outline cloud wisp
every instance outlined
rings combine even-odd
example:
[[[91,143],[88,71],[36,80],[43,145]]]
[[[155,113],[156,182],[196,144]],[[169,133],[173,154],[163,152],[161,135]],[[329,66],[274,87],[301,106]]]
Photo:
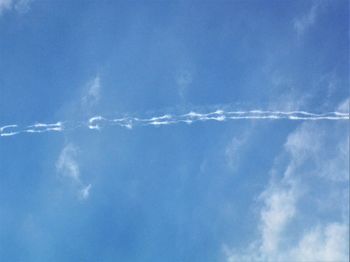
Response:
[[[99,101],[101,96],[100,94],[101,92],[101,81],[99,76],[97,76],[89,82],[87,86],[87,88],[86,95],[82,96],[82,102],[81,100],[83,108],[90,108],[98,104]]]
[[[279,120],[306,121],[329,120],[337,121],[340,120],[349,120],[349,113],[339,112],[315,113],[303,111],[267,111],[261,110],[239,111],[231,111],[217,110],[215,111],[206,113],[202,113],[191,111],[189,113],[176,115],[166,114],[159,116],[155,116],[148,118],[132,117],[108,118],[101,116],[95,116],[90,118],[84,122],[69,123],[69,128],[67,122],[60,122],[48,124],[42,123],[38,123],[21,128],[16,124],[6,125],[0,128],[0,137],[14,136],[23,133],[33,133],[56,132],[60,132],[69,129],[76,128],[83,126],[93,130],[98,130],[108,126],[117,126],[132,129],[133,127],[146,126],[161,126],[179,124],[183,123],[190,124],[198,122],[215,121],[220,122],[238,120]]]
[[[63,176],[68,178],[78,190],[78,195],[79,199],[84,200],[88,199],[92,185],[90,184],[86,185],[82,182],[80,169],[79,164],[77,158],[79,150],[74,144],[71,143],[64,146],[57,160],[56,164],[56,168],[57,172]]]

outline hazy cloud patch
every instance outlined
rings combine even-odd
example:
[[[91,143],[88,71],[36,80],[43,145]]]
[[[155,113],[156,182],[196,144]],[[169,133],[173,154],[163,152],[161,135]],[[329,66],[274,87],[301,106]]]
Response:
[[[70,179],[74,187],[78,188],[78,195],[79,199],[84,200],[88,199],[90,194],[91,184],[85,185],[82,181],[81,177],[80,168],[77,157],[78,157],[79,151],[78,147],[71,143],[66,145],[65,145],[60,154],[56,162],[56,168],[58,173]]]
[[[3,12],[7,11],[14,10],[19,13],[23,13],[21,14],[28,12],[30,9],[30,5],[33,0],[0,0],[0,16]]]
[[[315,2],[307,12],[301,16],[294,19],[293,24],[294,29],[299,37],[300,36],[304,34],[305,34],[308,29],[315,24],[316,21],[319,14],[319,10],[320,6],[319,3]]]
[[[101,86],[101,80],[99,76],[98,75],[92,79],[87,85],[87,89],[86,93],[82,98],[82,106],[85,108],[89,108],[98,104],[100,100]]]

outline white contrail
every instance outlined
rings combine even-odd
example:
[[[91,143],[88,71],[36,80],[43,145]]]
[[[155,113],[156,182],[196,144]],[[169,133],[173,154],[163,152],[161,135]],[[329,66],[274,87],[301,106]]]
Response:
[[[58,123],[49,124],[41,123],[37,123],[33,125],[31,125],[24,129],[23,132],[32,133],[40,133],[54,131],[63,131],[63,123],[61,122],[56,122]]]
[[[54,124],[37,123],[21,128],[17,125],[16,124],[3,126],[4,127],[0,127],[0,136],[11,136],[16,135],[22,133],[41,133],[54,131],[59,132],[64,130],[64,127],[62,122],[52,123]]]
[[[16,131],[12,131],[15,130],[18,126],[14,124],[10,124],[12,125],[6,125],[2,127],[0,127],[0,136],[11,136],[16,135],[20,132]]]
[[[11,136],[19,134],[21,132],[8,132],[4,133],[0,133],[0,136]]]
[[[0,133],[1,133],[6,129],[12,128],[16,128],[18,126],[14,124],[10,125],[6,125],[2,127],[0,127]]]
[[[303,111],[267,111],[261,110],[239,111],[232,111],[216,110],[216,111],[205,113],[191,111],[185,114],[174,114],[176,115],[166,114],[147,118],[133,117],[111,118],[111,119],[101,116],[95,116],[90,118],[85,122],[70,123],[70,128],[77,128],[83,126],[93,130],[99,130],[104,127],[111,126],[118,126],[130,129],[139,126],[161,126],[178,124],[182,123],[191,124],[197,122],[215,121],[220,122],[238,120],[289,120],[300,121],[337,120],[349,120],[349,113],[339,112],[315,113]],[[58,122],[56,123],[37,123],[21,128],[17,124],[6,125],[0,128],[0,136],[2,137],[13,136],[22,133],[33,133],[56,132],[61,132],[67,129],[66,122]]]

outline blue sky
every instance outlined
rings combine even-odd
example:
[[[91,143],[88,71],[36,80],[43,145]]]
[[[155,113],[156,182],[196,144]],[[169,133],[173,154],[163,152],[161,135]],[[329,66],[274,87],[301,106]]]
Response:
[[[151,124],[126,127],[114,126],[102,121],[99,130],[88,129],[88,120],[97,115],[110,119],[149,119],[167,114],[181,116],[191,111],[204,114],[218,110],[222,112],[260,110],[275,112],[305,111],[317,114],[332,112],[349,113],[349,1],[318,1],[79,1],[0,0],[0,128],[0,135],[8,131],[28,130],[12,136],[0,136],[0,261],[307,261],[348,261],[349,252],[349,120],[238,119],[230,121],[208,121],[196,120],[191,124],[177,122],[160,126]],[[28,126],[40,123],[58,123],[56,132],[29,133]]]

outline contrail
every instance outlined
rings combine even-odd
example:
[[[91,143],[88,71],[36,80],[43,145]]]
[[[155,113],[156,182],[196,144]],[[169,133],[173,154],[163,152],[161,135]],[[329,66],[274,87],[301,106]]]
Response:
[[[16,123],[0,127],[0,136],[5,137],[17,135],[23,133],[61,132],[65,130],[69,130],[83,126],[93,130],[98,130],[108,126],[117,126],[129,129],[136,127],[147,126],[161,126],[179,124],[190,124],[198,122],[215,121],[219,122],[239,120],[297,120],[302,121],[337,120],[349,120],[349,113],[339,112],[315,113],[303,111],[267,111],[261,110],[239,111],[232,111],[216,110],[216,111],[205,113],[191,111],[185,114],[166,114],[158,116],[154,116],[149,118],[132,117],[108,118],[101,116],[95,116],[90,118],[84,122],[80,122],[70,123],[66,122],[48,123],[37,123],[20,128]]]
[[[0,127],[0,136],[12,136],[17,135],[23,133],[41,133],[54,131],[59,132],[64,130],[64,126],[62,122],[59,122],[51,124],[39,123],[38,123],[21,128],[17,125],[16,124],[6,125],[2,127]]]

